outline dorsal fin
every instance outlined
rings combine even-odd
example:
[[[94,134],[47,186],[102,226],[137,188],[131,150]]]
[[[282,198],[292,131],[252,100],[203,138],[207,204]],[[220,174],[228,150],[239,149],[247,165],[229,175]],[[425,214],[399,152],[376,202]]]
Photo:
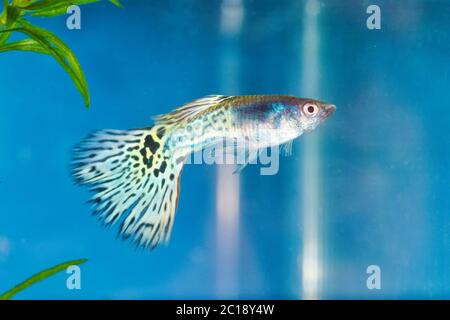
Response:
[[[183,121],[188,121],[193,119],[200,114],[206,110],[218,104],[231,97],[232,96],[216,95],[210,95],[190,102],[177,108],[171,112],[155,117],[155,122],[159,124],[168,124],[177,123]]]

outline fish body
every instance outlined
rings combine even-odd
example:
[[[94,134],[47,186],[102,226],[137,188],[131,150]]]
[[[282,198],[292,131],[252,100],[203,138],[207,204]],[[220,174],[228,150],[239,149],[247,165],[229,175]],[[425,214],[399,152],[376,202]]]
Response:
[[[185,159],[189,154],[214,145],[226,139],[234,141],[238,145],[243,145],[253,150],[275,146],[291,141],[302,134],[313,130],[334,112],[335,106],[315,100],[282,95],[260,95],[258,96],[208,96],[188,103],[167,114],[156,117],[154,126],[148,128],[131,130],[103,130],[91,134],[74,150],[73,175],[77,182],[89,185],[94,194],[90,201],[94,208],[94,213],[107,225],[120,224],[119,234],[124,238],[132,237],[137,245],[154,248],[161,243],[169,241],[178,201],[180,178]]]
[[[257,96],[238,96],[234,97],[218,96],[212,96],[197,100],[191,103],[195,105],[201,101],[214,105],[202,111],[194,117],[188,117],[187,121],[179,121],[173,131],[172,139],[168,141],[167,146],[171,149],[188,148],[195,152],[211,145],[222,139],[232,139],[246,141],[254,148],[258,149],[282,144],[296,138],[305,132],[311,131],[335,110],[335,106],[314,100],[282,95],[261,95]],[[179,108],[172,113],[157,118],[157,123],[166,120],[170,125],[179,112]],[[305,105],[317,109],[317,115],[305,116],[302,109]]]

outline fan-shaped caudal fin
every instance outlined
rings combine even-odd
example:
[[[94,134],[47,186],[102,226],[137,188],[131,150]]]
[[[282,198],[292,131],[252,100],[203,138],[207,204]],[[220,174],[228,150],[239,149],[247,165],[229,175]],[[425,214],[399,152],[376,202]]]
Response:
[[[105,130],[96,132],[87,137],[79,146],[75,148],[73,163],[73,175],[78,183],[89,185],[94,194],[90,201],[93,205],[94,213],[107,225],[112,225],[121,222],[119,234],[125,238],[132,238],[137,245],[153,248],[159,244],[169,240],[175,216],[178,198],[180,174],[184,163],[181,159],[173,159],[169,150],[163,150],[167,128],[161,124],[149,129],[123,131],[117,130]]]

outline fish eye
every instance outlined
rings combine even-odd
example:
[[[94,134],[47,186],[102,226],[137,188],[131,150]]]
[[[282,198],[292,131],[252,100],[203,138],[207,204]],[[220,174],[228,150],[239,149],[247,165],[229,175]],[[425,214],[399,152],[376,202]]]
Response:
[[[303,110],[304,114],[311,117],[317,115],[319,109],[316,104],[311,103],[307,103],[303,106]]]

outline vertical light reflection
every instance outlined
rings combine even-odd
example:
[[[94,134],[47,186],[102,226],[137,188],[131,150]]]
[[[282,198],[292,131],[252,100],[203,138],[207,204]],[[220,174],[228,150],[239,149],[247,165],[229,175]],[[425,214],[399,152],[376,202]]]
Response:
[[[304,299],[318,299],[320,292],[320,283],[322,276],[320,221],[319,197],[320,179],[319,132],[315,132],[302,141],[303,149],[302,167],[300,179],[302,186],[302,207],[303,221],[302,227],[303,235],[303,249],[301,255],[301,264],[300,268],[302,283],[302,292],[301,297]],[[305,5],[303,24],[302,73],[302,83],[301,92],[303,96],[314,97],[318,97],[319,87],[319,54],[320,36],[318,28],[318,19],[320,8],[320,3],[316,0],[308,0]]]
[[[216,226],[217,256],[217,296],[224,298],[232,298],[237,296],[238,292],[238,259],[239,253],[238,249],[239,235],[239,175],[233,175],[234,165],[218,165],[217,169],[216,202],[216,210],[217,222]],[[244,11],[242,3],[242,0],[223,0],[221,8],[221,28],[223,44],[221,60],[221,83],[222,91],[228,94],[237,94],[239,90],[239,83],[238,85],[240,59],[237,40],[241,29]]]

